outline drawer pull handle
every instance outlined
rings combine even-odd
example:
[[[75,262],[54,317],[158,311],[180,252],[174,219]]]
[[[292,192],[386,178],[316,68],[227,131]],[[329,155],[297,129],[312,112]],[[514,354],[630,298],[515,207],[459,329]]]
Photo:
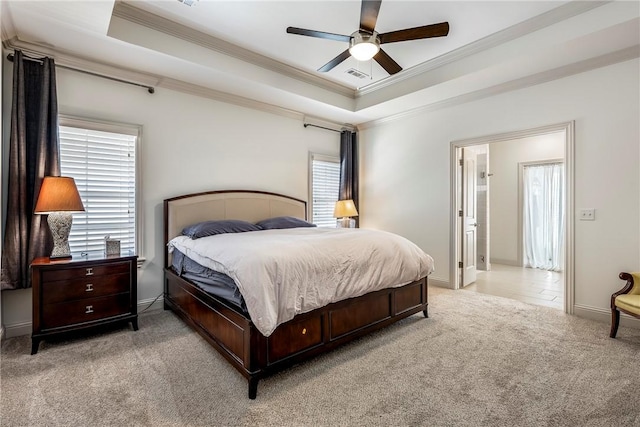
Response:
[[[86,276],[92,276],[93,274],[93,268],[86,268]]]
[[[86,292],[91,292],[95,289],[93,289],[93,285],[91,284],[86,284]]]
[[[86,309],[85,314],[88,314],[93,313],[93,307],[92,305],[88,305],[87,307],[86,305]]]
[[[302,334],[305,335],[307,331],[305,327],[304,329],[303,327]]]

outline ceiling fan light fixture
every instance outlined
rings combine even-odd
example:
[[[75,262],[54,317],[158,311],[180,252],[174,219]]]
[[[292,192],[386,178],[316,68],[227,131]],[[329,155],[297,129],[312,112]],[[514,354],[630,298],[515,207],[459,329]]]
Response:
[[[360,61],[367,61],[373,58],[377,54],[380,49],[380,41],[377,33],[369,34],[359,32],[355,32],[351,35],[349,53],[355,58]]]

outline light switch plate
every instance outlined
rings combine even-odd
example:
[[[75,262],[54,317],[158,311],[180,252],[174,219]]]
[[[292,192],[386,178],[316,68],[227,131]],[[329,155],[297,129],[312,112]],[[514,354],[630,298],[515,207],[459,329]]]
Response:
[[[579,219],[583,221],[594,221],[595,219],[595,209],[590,208],[592,209],[580,209],[579,214]]]

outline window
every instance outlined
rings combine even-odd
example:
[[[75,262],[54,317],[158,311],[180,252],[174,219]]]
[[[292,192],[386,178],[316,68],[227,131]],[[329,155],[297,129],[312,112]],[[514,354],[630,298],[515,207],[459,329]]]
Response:
[[[319,227],[336,227],[336,220],[333,215],[335,204],[339,197],[340,162],[339,158],[315,154],[311,154],[311,197],[312,201],[311,210],[311,221]]]
[[[140,244],[141,237],[137,227],[138,209],[137,148],[139,144],[140,128],[135,126],[103,123],[65,117],[61,117],[59,128],[61,175],[74,177],[85,208],[85,212],[75,214],[69,240],[72,255],[79,256],[85,253],[103,253],[105,248],[105,236],[121,240],[121,252],[141,255]]]

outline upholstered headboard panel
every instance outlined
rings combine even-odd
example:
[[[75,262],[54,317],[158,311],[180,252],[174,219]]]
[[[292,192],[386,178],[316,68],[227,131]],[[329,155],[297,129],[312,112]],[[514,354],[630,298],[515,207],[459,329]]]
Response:
[[[232,191],[217,191],[185,195],[164,200],[165,244],[174,237],[179,235],[184,227],[206,220],[239,219],[254,223],[264,219],[281,216],[290,216],[303,219],[307,218],[306,202],[301,200],[273,193],[238,190]],[[165,266],[168,266],[169,259],[168,254],[165,258]]]

